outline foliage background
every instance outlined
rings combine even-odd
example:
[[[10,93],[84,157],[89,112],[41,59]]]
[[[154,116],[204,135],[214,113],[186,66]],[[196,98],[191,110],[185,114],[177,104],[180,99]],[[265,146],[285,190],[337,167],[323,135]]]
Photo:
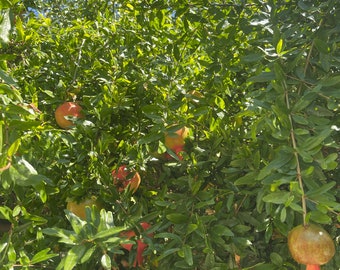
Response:
[[[319,1],[236,1],[31,1],[1,1],[0,66],[1,116],[0,120],[1,218],[12,223],[13,229],[2,232],[0,246],[0,264],[6,269],[20,268],[81,269],[122,268],[121,260],[133,261],[136,253],[125,254],[120,245],[119,231],[128,228],[137,228],[142,220],[154,225],[144,236],[147,243],[145,269],[303,269],[289,255],[286,237],[291,228],[303,222],[302,196],[306,196],[307,220],[321,225],[330,233],[336,245],[337,254],[323,269],[336,269],[340,268],[339,245],[339,141],[340,57],[339,53],[340,5],[337,0]],[[171,125],[190,127],[190,137],[187,141],[183,160],[165,160],[160,157],[167,150],[164,145],[164,132]],[[71,130],[59,130],[54,118],[54,109],[65,100],[76,100],[83,108],[87,118]],[[142,185],[135,194],[117,192],[112,182],[111,171],[124,163],[139,171],[142,177]],[[67,200],[80,200],[91,195],[98,196],[106,211],[95,209],[87,224],[65,211]],[[302,178],[304,189],[299,185],[299,174]]]

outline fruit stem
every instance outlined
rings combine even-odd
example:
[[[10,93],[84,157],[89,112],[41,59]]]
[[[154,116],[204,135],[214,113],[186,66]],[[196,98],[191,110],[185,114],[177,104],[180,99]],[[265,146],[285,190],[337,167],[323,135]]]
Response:
[[[302,195],[301,199],[303,214],[303,225],[306,226],[307,224],[306,220],[307,210],[306,205],[306,201],[303,183],[301,172],[301,170],[298,153],[297,148],[296,140],[294,132],[294,127],[292,117],[290,112],[288,116],[290,124],[290,135],[292,142],[292,146],[294,150],[294,154],[296,162],[296,171],[297,177]],[[290,110],[290,106],[288,94],[288,91],[286,91],[285,94],[287,109]],[[285,89],[287,89],[286,86]]]

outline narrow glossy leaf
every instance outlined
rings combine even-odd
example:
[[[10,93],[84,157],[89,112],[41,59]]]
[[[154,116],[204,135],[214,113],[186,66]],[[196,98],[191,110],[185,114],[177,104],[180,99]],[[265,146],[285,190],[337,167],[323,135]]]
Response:
[[[270,254],[270,258],[273,263],[274,264],[278,266],[281,266],[283,264],[283,260],[281,256],[278,253],[274,252],[273,252]]]
[[[281,54],[283,47],[283,41],[284,40],[280,39],[276,46],[276,52],[277,54]]]
[[[188,216],[180,213],[174,213],[170,214],[167,214],[166,217],[167,219],[175,224],[179,224],[184,223],[188,220]]]
[[[290,195],[290,193],[288,192],[282,191],[278,191],[269,194],[263,197],[263,201],[266,202],[268,202],[276,204],[284,204],[288,199]]]
[[[285,152],[281,151],[280,154],[276,155],[275,159],[271,161],[268,165],[261,170],[257,177],[258,180],[261,180],[268,175],[273,171],[278,169],[280,168],[289,162],[293,157],[294,156],[290,153]]]
[[[317,136],[310,137],[304,140],[304,141],[300,147],[306,151],[313,149],[318,146],[321,146],[324,140],[331,134],[333,130],[329,127],[330,128],[326,128],[320,132]]]
[[[310,219],[317,223],[324,224],[330,224],[332,221],[331,217],[326,214],[322,213],[322,212],[315,210],[310,212]]]
[[[319,188],[315,188],[311,190],[306,193],[306,196],[311,197],[314,195],[319,195],[327,192],[333,188],[336,184],[337,183],[333,181],[325,184],[324,184],[320,187]]]
[[[185,245],[182,247],[183,255],[184,253],[184,258],[186,262],[189,266],[192,266],[193,264],[193,259],[192,250],[190,246],[189,245]]]
[[[303,211],[302,207],[301,206],[301,205],[294,203],[290,203],[289,206],[290,208],[297,212],[302,213]]]
[[[294,121],[295,122],[302,125],[307,125],[309,123],[307,119],[304,116],[296,114],[292,114],[292,117]]]
[[[203,269],[212,269],[215,264],[215,257],[214,253],[209,252],[206,256],[204,263],[204,267],[206,267]]]
[[[149,134],[148,134],[142,137],[138,140],[138,144],[146,144],[154,142],[160,140],[164,137],[164,134],[162,133],[151,133]]]
[[[287,213],[286,210],[286,209],[287,208],[283,207],[280,214],[280,220],[283,224],[285,222]]]
[[[169,248],[171,249],[167,249],[162,253],[161,254],[157,259],[159,261],[160,261],[166,257],[179,251],[181,249],[179,248]]]
[[[1,38],[3,42],[8,43],[9,41],[9,36],[11,28],[10,11],[9,9],[3,9],[5,10],[0,10],[0,16],[2,20],[0,22],[0,40]]]
[[[10,146],[7,153],[8,153],[8,156],[12,156],[17,153],[18,150],[20,146],[21,142],[21,138],[19,138],[15,140]]]
[[[263,56],[264,55],[257,53],[252,54],[246,55],[241,58],[241,62],[248,63],[256,62],[262,60]]]
[[[98,239],[102,238],[111,237],[114,235],[118,234],[118,233],[123,231],[126,230],[126,226],[125,228],[124,226],[118,227],[119,226],[115,227],[105,230],[99,232],[92,238],[94,239]]]
[[[80,263],[84,263],[91,259],[91,258],[93,254],[96,250],[97,247],[94,245],[95,246],[90,246],[93,244],[89,243],[86,243],[86,250],[84,254],[80,260]]]
[[[335,85],[340,83],[340,75],[336,75],[338,76],[334,76],[329,78],[325,78],[320,81],[320,85],[324,87],[327,87]]]
[[[18,36],[17,40],[19,41],[23,41],[25,38],[25,34],[22,21],[20,17],[21,16],[16,16],[16,29]]]
[[[101,260],[101,264],[104,269],[109,269],[107,270],[111,269],[111,259],[109,255],[105,253],[105,254],[102,255]]]
[[[51,250],[50,248],[46,248],[46,249],[40,251],[34,255],[30,262],[32,264],[36,264],[54,257],[58,256],[58,254],[49,254],[50,250]]]
[[[328,44],[324,41],[318,38],[314,39],[314,44],[317,49],[319,52],[327,54],[329,50]]]
[[[273,233],[273,228],[272,224],[268,224],[265,231],[265,242],[268,243],[269,243],[270,239],[271,240]]]
[[[154,235],[154,238],[160,238],[173,239],[179,242],[183,241],[182,240],[177,234],[165,232],[161,232],[163,233],[158,233]]]
[[[179,48],[177,44],[174,44],[173,49],[174,58],[178,61],[180,60],[180,56],[181,56]]]
[[[297,147],[296,149],[299,155],[300,156],[301,156],[304,162],[309,163],[313,162],[314,160],[314,159],[311,154],[310,154],[303,149],[304,148]]]
[[[317,161],[320,165],[323,170],[331,170],[336,169],[337,165],[338,167],[337,157],[338,159],[338,155],[337,153],[333,153],[331,154],[330,154],[326,157],[325,158],[321,158],[317,159]]]
[[[17,255],[14,247],[12,243],[13,242],[9,243],[9,246],[7,256],[9,261],[12,262],[16,262],[16,259]]]
[[[298,112],[303,110],[304,109],[313,102],[318,95],[314,92],[308,92],[300,99],[294,105],[292,110],[295,112]]]
[[[70,249],[67,254],[65,260],[64,269],[67,270],[72,270],[77,264],[83,256],[86,250],[86,246],[84,245],[78,245],[80,246],[75,246]]]
[[[252,77],[247,80],[250,82],[267,82],[271,81],[275,79],[275,73],[273,72],[264,72],[260,74]]]
[[[189,234],[195,231],[196,229],[197,231],[198,225],[196,224],[189,224],[187,228],[187,234]]]
[[[221,225],[216,225],[212,227],[212,231],[218,235],[221,236],[230,236],[230,237],[234,236],[234,234],[228,227]]]
[[[254,185],[256,184],[256,180],[258,173],[253,171],[254,172],[250,172],[243,176],[237,179],[234,184],[238,186],[239,185]]]
[[[226,109],[225,108],[225,103],[223,99],[221,97],[217,96],[215,98],[215,104],[222,110]]]
[[[60,242],[61,242],[68,244],[72,244],[72,246],[75,242],[76,237],[77,235],[72,231],[67,230],[58,228],[46,228],[42,230],[43,233],[51,236],[58,237],[60,238]]]

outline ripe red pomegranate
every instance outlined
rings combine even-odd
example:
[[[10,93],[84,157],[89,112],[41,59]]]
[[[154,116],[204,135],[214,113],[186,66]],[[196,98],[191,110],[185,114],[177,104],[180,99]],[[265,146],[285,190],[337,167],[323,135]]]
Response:
[[[137,172],[132,173],[132,172],[127,169],[126,165],[122,165],[117,169],[112,171],[113,182],[116,187],[117,187],[119,192],[121,192],[127,188],[131,188],[132,193],[136,192],[141,182],[141,178],[139,173]]]
[[[71,121],[66,119],[65,117],[67,116],[77,118],[84,118],[84,116],[82,112],[82,107],[76,103],[74,102],[65,102],[62,104],[56,109],[55,114],[55,118],[57,123],[61,128],[66,129],[67,129],[73,126],[75,124]]]
[[[330,235],[322,228],[318,226],[313,224],[305,225],[300,225],[295,227],[289,232],[288,237],[288,246],[291,254],[295,261],[301,264],[305,264],[307,266],[306,270],[319,270],[321,265],[325,264],[334,256],[335,252],[335,246],[333,241]]]
[[[144,250],[149,246],[145,243],[144,243],[143,239],[139,239],[136,241],[137,245],[137,252],[135,260],[133,265],[134,267],[138,266],[142,266],[144,261],[143,254]],[[136,236],[136,233],[132,230],[128,230],[130,231],[125,231],[121,233],[121,236],[125,237],[128,239],[129,239]],[[146,230],[150,228],[152,226],[150,224],[146,222],[139,223],[145,231]],[[127,250],[130,251],[132,250],[133,244],[121,244],[122,247]],[[152,235],[153,234],[148,235],[151,237]]]

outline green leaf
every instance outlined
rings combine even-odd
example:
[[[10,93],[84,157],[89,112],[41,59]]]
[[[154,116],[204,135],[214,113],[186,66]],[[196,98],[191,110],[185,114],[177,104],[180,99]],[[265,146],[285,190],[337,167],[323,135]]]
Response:
[[[290,194],[289,192],[281,191],[277,191],[272,193],[271,193],[263,197],[263,201],[266,202],[277,204],[284,204],[289,198]]]
[[[177,252],[181,250],[180,248],[171,248],[167,249],[162,253],[161,254],[157,259],[157,261],[161,261],[162,260],[166,257]]]
[[[281,54],[283,47],[283,39],[280,39],[276,46],[276,52],[279,56]]]
[[[190,246],[188,245],[183,245],[182,249],[184,256],[184,258],[186,262],[189,266],[192,266],[193,264],[193,259],[192,250]]]
[[[17,255],[14,247],[11,241],[9,244],[9,245],[7,256],[9,261],[12,262],[16,262],[16,256],[17,258],[16,254]]]
[[[329,127],[322,130],[318,135],[314,136],[312,136],[304,140],[300,147],[302,149],[305,151],[308,151],[313,149],[316,147],[321,146],[325,139],[329,137],[333,130]]]
[[[254,185],[256,182],[256,177],[258,173],[259,172],[252,171],[237,179],[234,183],[236,185]]]
[[[242,57],[241,58],[241,62],[248,63],[257,62],[263,59],[263,55],[258,53],[253,53],[255,54],[249,54]]]
[[[93,238],[94,239],[98,239],[110,237],[119,233],[127,229],[125,226],[119,226],[121,227],[116,226],[118,227],[109,228],[109,229],[98,232]]]
[[[273,232],[273,226],[270,222],[270,224],[268,224],[265,230],[265,242],[268,243],[269,243],[272,238]]]
[[[216,234],[220,236],[226,236],[230,237],[234,236],[234,233],[227,227],[223,225],[216,225],[212,227],[212,231]]]
[[[320,53],[325,53],[326,55],[329,51],[329,48],[327,43],[324,41],[320,39],[316,38],[314,40],[314,44],[317,49]]]
[[[30,262],[32,264],[36,264],[47,260],[54,257],[58,256],[58,254],[48,254],[51,249],[50,248],[46,248],[46,249],[40,251],[34,255]]]
[[[308,92],[294,104],[292,111],[295,112],[299,112],[306,108],[309,105],[315,100],[318,95],[317,93],[313,92]]]
[[[286,207],[282,208],[280,215],[280,220],[283,224],[285,222],[287,214],[286,208],[284,208]]]
[[[283,166],[289,162],[290,162],[293,157],[293,154],[289,152],[283,151],[279,151],[279,155],[278,153],[276,156],[267,166],[262,169],[261,170],[256,179],[259,180],[261,180],[270,174],[274,171],[279,169]]]
[[[283,264],[283,260],[281,256],[277,253],[276,252],[272,252],[270,255],[270,260],[271,258],[272,263],[278,266],[281,266]]]
[[[226,109],[225,108],[225,102],[221,97],[217,96],[215,98],[215,104],[222,110]]]
[[[319,82],[320,85],[324,87],[327,87],[339,84],[340,82],[340,75],[335,76],[331,77],[326,77]]]
[[[177,44],[174,44],[173,46],[173,50],[174,58],[178,61],[182,60],[180,59],[181,55],[179,48]]]
[[[21,138],[16,139],[13,143],[12,143],[8,149],[7,154],[10,157],[16,154],[20,146],[21,142]]]
[[[10,13],[10,9],[3,9],[5,10],[0,10],[0,16],[2,20],[0,22],[0,38],[4,43],[8,43],[9,41],[9,36],[11,28]]]
[[[12,7],[13,5],[13,3],[11,1],[7,0],[1,0],[0,3],[0,10],[3,9],[7,9]]]
[[[147,144],[160,140],[164,137],[164,134],[162,133],[152,133],[154,132],[147,134],[139,139],[138,142],[138,144]]]
[[[101,260],[101,265],[103,268],[108,270],[111,269],[111,259],[109,255],[105,253],[105,254],[102,255]]]
[[[336,153],[332,153],[327,156],[328,157],[322,158],[324,157],[320,158],[316,159],[316,160],[320,165],[323,170],[333,170],[337,168],[338,164],[337,160],[338,158],[338,154]]]
[[[154,238],[160,238],[169,239],[173,239],[177,241],[175,242],[181,242],[182,240],[177,234],[165,232],[160,232],[162,233],[158,233],[154,235]]]
[[[319,195],[327,192],[333,188],[336,184],[336,183],[337,182],[333,181],[328,183],[322,185],[322,186],[318,188],[314,188],[307,192],[306,191],[306,196],[309,197],[313,197],[313,195]]]
[[[251,77],[246,81],[251,82],[268,82],[274,80],[275,80],[275,73],[273,72],[262,72],[261,74]]]
[[[188,218],[189,218],[188,215],[186,215],[179,213],[174,213],[170,214],[167,214],[166,217],[168,220],[175,224],[181,224],[187,222]]]
[[[20,91],[10,85],[15,86],[16,86],[16,83],[13,78],[12,78],[0,69],[0,79],[4,80],[7,83],[0,83],[0,94],[3,94],[8,96],[21,103],[23,103],[23,99],[21,95]]]
[[[80,246],[75,246],[70,249],[67,254],[65,260],[64,269],[67,270],[72,270],[77,264],[83,256],[86,251],[86,246],[84,245],[78,245]]]
[[[75,242],[77,235],[72,231],[67,230],[58,228],[46,228],[42,230],[43,234],[46,234],[52,236],[61,238],[60,241],[64,243],[73,245]]]
[[[80,263],[84,263],[90,260],[95,251],[96,251],[97,247],[96,245],[92,246],[91,247],[92,243],[86,243],[86,251],[82,257],[81,256]]]
[[[331,217],[328,216],[328,215],[321,212],[317,210],[310,212],[310,219],[317,223],[324,224],[330,224],[332,221]]]
[[[23,23],[19,15],[18,17],[17,15],[16,20],[16,29],[18,37],[17,40],[20,41],[24,41],[25,37],[25,31],[24,33]]]

